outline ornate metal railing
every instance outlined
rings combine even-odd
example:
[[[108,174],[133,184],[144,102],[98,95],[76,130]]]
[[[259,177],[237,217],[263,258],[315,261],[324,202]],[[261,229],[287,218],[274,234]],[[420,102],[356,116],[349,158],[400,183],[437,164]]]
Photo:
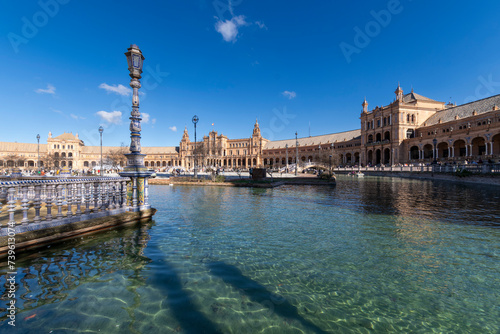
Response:
[[[4,235],[7,227],[15,228],[19,232],[42,228],[46,225],[53,226],[116,214],[127,211],[127,183],[129,178],[98,177],[94,178],[59,179],[53,180],[25,180],[0,182],[0,235]]]

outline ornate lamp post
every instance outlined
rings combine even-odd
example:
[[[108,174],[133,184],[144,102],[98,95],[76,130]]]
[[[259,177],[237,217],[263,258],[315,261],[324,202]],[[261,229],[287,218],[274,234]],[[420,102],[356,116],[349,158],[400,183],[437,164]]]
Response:
[[[437,144],[437,140],[435,137],[433,140],[434,149],[433,158],[434,156],[433,164],[437,164],[437,147],[436,149]]]
[[[286,151],[286,173],[288,173],[288,144],[285,145]]]
[[[138,91],[141,86],[139,79],[141,78],[144,57],[137,45],[132,44],[125,54],[127,58],[129,74],[131,78],[130,85],[133,90],[132,105],[130,128],[130,135],[131,141],[130,148],[130,153],[126,154],[127,160],[127,165],[119,175],[123,177],[130,177],[131,181],[127,185],[127,203],[129,207],[129,211],[138,211],[150,209],[151,207],[148,200],[148,179],[152,173],[148,171],[144,165],[144,160],[145,154],[141,154],[141,127],[140,122],[142,118],[139,109],[139,95]]]
[[[295,133],[296,139],[296,161],[295,176],[297,176],[299,164],[298,159],[298,145],[297,132]]]
[[[40,170],[40,161],[39,146],[40,136],[38,133],[36,137],[37,139],[37,150],[38,154],[37,163],[37,169]]]
[[[194,125],[195,143],[194,150],[194,177],[197,178],[197,147],[196,130],[196,126],[199,120],[198,116],[196,115],[194,115],[192,119],[192,121]]]
[[[104,129],[101,125],[98,130],[100,134],[100,175],[102,178],[103,174],[103,167],[102,150],[102,134]]]

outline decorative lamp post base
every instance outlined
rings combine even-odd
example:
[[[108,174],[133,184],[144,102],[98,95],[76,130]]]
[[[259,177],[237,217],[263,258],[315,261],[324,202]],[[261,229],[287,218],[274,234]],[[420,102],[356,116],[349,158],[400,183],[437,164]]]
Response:
[[[150,209],[151,205],[149,204],[148,187],[149,189],[148,179],[153,173],[147,170],[143,162],[145,154],[130,153],[125,155],[128,161],[128,165],[124,168],[123,172],[118,173],[122,177],[129,177],[130,181],[127,184],[127,206],[129,207],[129,211],[135,212]]]

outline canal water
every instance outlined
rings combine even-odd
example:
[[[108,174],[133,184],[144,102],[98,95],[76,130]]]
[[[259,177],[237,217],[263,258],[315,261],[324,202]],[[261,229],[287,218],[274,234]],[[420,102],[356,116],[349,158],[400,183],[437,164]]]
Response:
[[[87,236],[18,256],[16,329],[10,328],[6,318],[6,269],[3,263],[0,282],[2,287],[0,332],[33,333],[383,333],[500,333],[500,192],[495,187],[437,182],[368,177],[357,179],[340,176],[336,187],[288,186],[272,189],[232,188],[224,187],[150,186],[150,199],[158,212],[149,224]]]

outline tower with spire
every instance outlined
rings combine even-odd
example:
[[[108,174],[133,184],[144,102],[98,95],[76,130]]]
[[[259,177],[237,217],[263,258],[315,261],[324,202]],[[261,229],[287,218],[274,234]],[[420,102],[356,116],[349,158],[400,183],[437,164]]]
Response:
[[[403,98],[403,91],[401,87],[400,86],[399,82],[398,81],[398,85],[395,91],[396,96],[396,100],[402,102]]]
[[[253,133],[252,137],[260,137],[261,135],[260,129],[257,118],[254,126]]]
[[[366,100],[366,96],[362,104],[362,113],[367,114],[368,112],[368,102]]]

